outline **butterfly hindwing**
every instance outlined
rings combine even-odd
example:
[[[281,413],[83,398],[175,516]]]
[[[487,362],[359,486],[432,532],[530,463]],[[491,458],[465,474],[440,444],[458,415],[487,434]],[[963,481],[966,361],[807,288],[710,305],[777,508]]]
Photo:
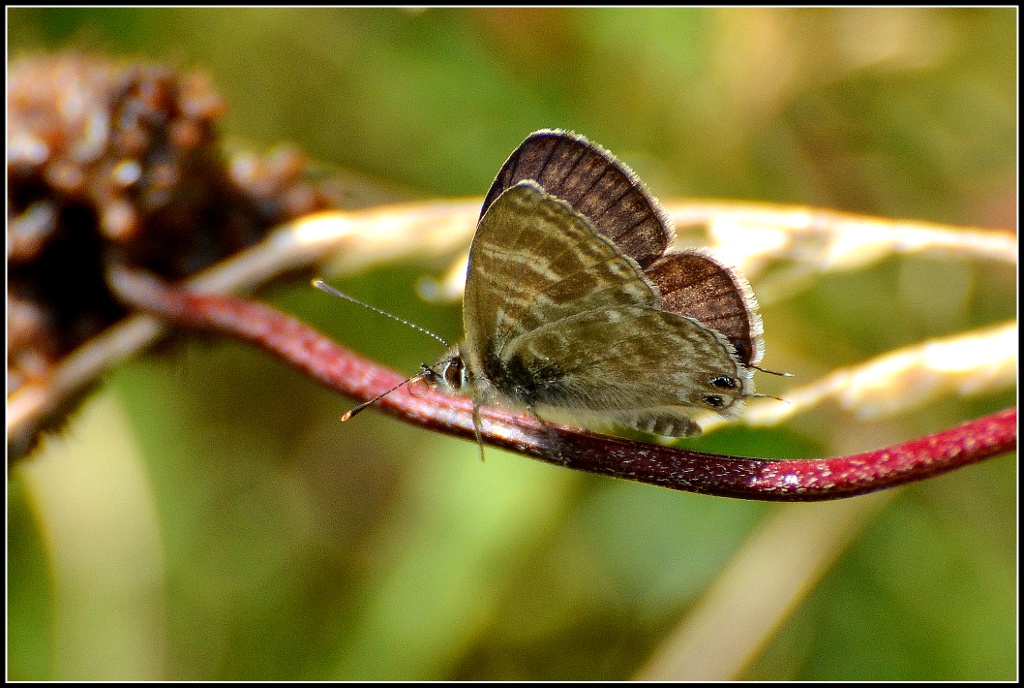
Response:
[[[702,324],[723,334],[733,346],[740,361],[747,366],[756,364],[763,355],[762,325],[756,300],[748,282],[736,271],[701,250],[690,250],[679,253],[669,253],[647,268],[645,275],[658,287],[662,300],[662,308],[694,319]]]
[[[517,381],[529,370],[528,384],[519,384],[530,396],[515,400],[543,411],[547,408],[602,414],[622,424],[663,435],[686,436],[699,432],[699,427],[686,421],[698,411],[710,410],[727,414],[749,391],[749,373],[734,359],[726,338],[690,319],[671,312],[638,306],[616,306],[581,313],[525,334],[507,344],[499,358],[496,375]]]

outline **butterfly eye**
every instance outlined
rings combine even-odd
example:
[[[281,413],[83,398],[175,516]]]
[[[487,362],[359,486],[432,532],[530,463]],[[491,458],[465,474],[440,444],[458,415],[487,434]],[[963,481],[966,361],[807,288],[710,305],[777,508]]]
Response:
[[[725,405],[725,401],[721,396],[715,395],[711,395],[704,397],[705,403],[715,408],[719,408]]]
[[[710,384],[721,389],[735,389],[737,386],[737,381],[731,377],[725,376],[718,376],[710,379]]]
[[[464,364],[461,356],[456,356],[446,365],[443,371],[443,378],[448,385],[457,390],[461,389],[465,382],[464,373]]]

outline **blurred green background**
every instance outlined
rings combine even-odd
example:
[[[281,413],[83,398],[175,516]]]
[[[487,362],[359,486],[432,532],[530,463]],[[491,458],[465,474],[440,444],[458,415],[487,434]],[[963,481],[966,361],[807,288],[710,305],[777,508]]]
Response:
[[[10,679],[627,679],[646,663],[757,524],[782,506],[698,496],[568,471],[491,449],[482,465],[475,445],[418,430],[369,411],[344,426],[336,418],[351,405],[259,353],[233,343],[205,342],[127,364],[109,378],[63,433],[12,472],[8,482],[8,654]],[[523,9],[9,9],[9,56],[77,47],[125,58],[163,61],[208,73],[229,106],[222,128],[231,145],[258,151],[291,142],[325,165],[351,169],[422,198],[482,195],[507,156],[530,131],[547,126],[574,129],[615,152],[663,199],[682,195],[792,203],[974,226],[1016,228],[1016,9],[937,9]],[[901,490],[800,606],[744,677],[770,679],[1013,680],[1016,669],[1016,457],[1006,456]],[[891,258],[860,272],[830,276],[786,298],[763,294],[769,368],[796,372],[798,382],[915,342],[1014,318],[1016,272],[1004,265]],[[687,444],[696,448],[754,456],[822,456],[880,447],[1015,404],[1014,391],[970,399],[949,399],[878,422],[859,421],[826,409],[776,430],[731,429]],[[328,298],[300,282],[271,293],[270,300],[377,360],[409,373],[441,354],[432,340]],[[458,306],[427,305],[416,297],[415,282],[446,267],[425,263],[387,266],[335,282],[342,288],[455,340],[461,331]],[[760,378],[763,390],[784,396],[790,381]]]

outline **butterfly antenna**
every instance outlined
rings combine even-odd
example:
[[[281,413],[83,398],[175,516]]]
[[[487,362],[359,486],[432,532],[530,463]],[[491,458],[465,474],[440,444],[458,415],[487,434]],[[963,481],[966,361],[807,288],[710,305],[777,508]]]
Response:
[[[417,380],[422,379],[422,375],[416,375],[403,381],[394,387],[367,401],[359,404],[345,413],[340,418],[341,422],[345,422],[349,420],[357,414],[377,401],[387,395],[393,392],[404,385],[408,384]]]
[[[758,393],[748,395],[743,398],[768,398],[777,400],[784,403],[791,404],[791,402],[785,399],[773,395]]]
[[[764,373],[785,377],[793,377],[794,373],[780,372],[765,369],[755,365],[753,365],[748,367],[750,367]],[[770,398],[787,404],[792,402],[773,395],[763,394],[752,394],[747,398]]]
[[[787,377],[792,377],[795,375],[793,373],[783,372],[774,371],[762,368],[756,365],[751,365],[747,367],[749,367],[757,370],[764,373],[778,376]]]
[[[341,292],[323,281],[321,278],[312,280],[312,286],[340,299],[348,301],[368,309],[379,314],[408,326],[435,339],[447,348],[452,347],[449,343],[438,335],[424,328],[399,317],[370,305]]]
[[[451,345],[438,335],[422,327],[345,294],[329,285],[319,277],[311,281],[311,285],[337,298],[348,301],[403,324],[431,337],[449,349]],[[341,416],[341,422],[346,422],[363,410],[404,385],[424,378],[422,373],[408,378],[392,388],[373,398],[356,406]]]

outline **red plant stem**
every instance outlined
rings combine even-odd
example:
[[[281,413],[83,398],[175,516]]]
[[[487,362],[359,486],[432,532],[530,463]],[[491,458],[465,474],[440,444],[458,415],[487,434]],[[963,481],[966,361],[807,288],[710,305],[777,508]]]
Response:
[[[484,442],[567,467],[687,491],[739,498],[775,501],[818,501],[854,496],[935,476],[1016,449],[1016,407],[886,448],[843,457],[823,459],[772,460],[729,456],[661,446],[590,433],[566,426],[546,424],[529,415],[495,407],[483,407],[481,437]],[[238,298],[191,293],[167,287],[153,279],[115,267],[110,273],[111,284],[129,306],[154,313],[177,325],[201,329],[237,338],[259,346],[328,387],[360,401],[372,398],[400,384],[404,378],[336,344],[312,328],[263,304]],[[404,385],[375,403],[382,411],[433,430],[470,439],[475,438],[471,399]],[[552,450],[552,439],[557,438],[557,450]]]

